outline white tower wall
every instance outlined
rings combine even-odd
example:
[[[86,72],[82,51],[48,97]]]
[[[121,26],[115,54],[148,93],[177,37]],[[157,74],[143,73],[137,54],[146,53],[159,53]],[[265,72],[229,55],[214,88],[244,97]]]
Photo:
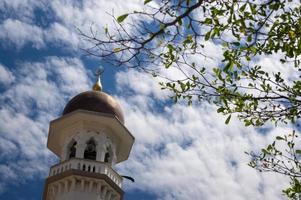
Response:
[[[51,122],[50,125],[48,140],[48,148],[54,152],[60,159],[60,162],[50,168],[49,176],[46,181],[43,199],[46,200],[119,200],[123,198],[122,183],[122,178],[113,168],[116,163],[126,160],[128,156],[134,141],[133,137],[130,133],[114,116],[104,115],[99,113],[83,110],[78,110],[59,118]]]

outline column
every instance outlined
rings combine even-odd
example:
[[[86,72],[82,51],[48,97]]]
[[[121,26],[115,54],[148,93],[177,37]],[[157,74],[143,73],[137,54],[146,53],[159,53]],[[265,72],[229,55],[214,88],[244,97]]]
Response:
[[[76,150],[76,158],[84,158],[84,153],[86,146],[85,141],[80,140],[79,142],[78,140],[78,144]]]
[[[74,178],[71,179],[71,184],[70,191],[74,191],[76,188],[76,179]]]
[[[102,192],[102,198],[105,200],[106,195],[107,191],[107,187],[105,186]]]
[[[83,178],[81,181],[81,191],[85,191],[85,187],[84,189],[85,185],[85,180]]]
[[[89,190],[87,191],[92,192],[93,190],[93,182],[94,184],[93,180],[90,180],[89,186]]]

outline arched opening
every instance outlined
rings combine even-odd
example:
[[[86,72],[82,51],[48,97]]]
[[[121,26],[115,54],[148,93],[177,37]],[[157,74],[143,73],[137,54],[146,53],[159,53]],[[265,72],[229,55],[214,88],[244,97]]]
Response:
[[[94,140],[92,139],[90,139],[87,143],[87,145],[84,153],[84,157],[85,159],[96,160],[96,145]]]
[[[77,142],[76,141],[72,141],[71,143],[71,147],[69,149],[69,159],[74,158],[76,155],[76,148]]]
[[[104,162],[109,163],[111,163],[112,159],[112,153],[111,148],[109,145],[106,149],[105,157],[104,158]]]
[[[110,156],[109,152],[106,152],[105,155],[104,162],[108,163],[110,158]]]

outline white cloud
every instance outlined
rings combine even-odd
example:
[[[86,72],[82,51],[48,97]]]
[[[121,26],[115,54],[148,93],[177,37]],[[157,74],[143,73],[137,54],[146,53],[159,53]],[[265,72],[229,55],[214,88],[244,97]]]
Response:
[[[7,85],[13,82],[15,78],[11,71],[4,66],[0,63],[0,83],[4,85]]]
[[[135,176],[136,184],[126,184],[127,189],[139,188],[157,194],[159,199],[204,199],[208,200],[237,199],[282,199],[281,190],[288,182],[286,178],[272,174],[260,174],[246,165],[248,158],[243,152],[261,148],[270,142],[274,136],[288,130],[288,128],[273,129],[269,134],[258,134],[253,128],[245,128],[238,122],[234,120],[229,126],[224,126],[224,120],[221,116],[216,114],[214,107],[206,104],[190,107],[181,104],[175,105],[166,105],[159,101],[168,99],[168,93],[162,92],[156,82],[148,75],[131,70],[117,74],[117,87],[120,93],[119,98],[125,112],[126,124],[136,138],[136,142],[129,160],[119,165],[119,169],[125,174]],[[0,115],[0,159],[8,159],[8,163],[0,165],[0,193],[5,187],[5,182],[22,181],[46,173],[54,157],[46,148],[47,133],[49,121],[59,115],[67,99],[73,95],[87,89],[90,85],[85,68],[79,59],[50,57],[44,62],[33,62],[21,63],[16,70],[15,76],[5,67],[0,64],[0,79],[2,83],[10,86],[0,97],[1,106]],[[100,31],[105,24],[112,25],[112,19],[104,12],[109,12],[113,9],[116,16],[134,10],[139,10],[143,3],[139,1],[84,1],[80,2],[55,0],[47,2],[53,11],[56,21],[44,29],[34,24],[33,10],[38,7],[43,8],[44,4],[38,4],[33,1],[7,0],[0,2],[0,7],[8,7],[16,12],[20,9],[27,20],[15,19],[6,19],[0,26],[0,38],[8,41],[18,49],[30,42],[35,48],[46,47],[46,43],[66,47],[74,50],[80,43],[75,26],[88,32],[91,22],[95,22]],[[194,61],[207,67],[215,67],[218,63],[219,58],[196,60]],[[219,47],[210,43],[205,49],[207,53],[214,54]],[[182,76],[171,71],[165,71],[166,75],[176,78]],[[263,64],[273,65],[271,58],[267,60],[262,60]],[[22,176],[26,173],[27,177]]]
[[[103,0],[81,1],[83,2],[69,0],[65,1],[61,0],[44,1],[25,0],[27,1],[14,0],[10,1],[6,0],[0,3],[0,9],[3,13],[4,16],[10,13],[19,13],[13,18],[8,18],[4,20],[0,26],[0,39],[9,41],[12,44],[19,49],[28,43],[37,49],[45,47],[45,43],[65,48],[72,51],[78,51],[78,44],[82,47],[87,47],[88,44],[84,42],[78,33],[77,27],[88,34],[92,24],[97,25],[93,27],[101,34],[97,36],[101,37],[105,26],[113,27],[113,20],[108,13],[113,13],[117,16],[142,7],[143,3],[137,0],[133,1],[107,1]],[[52,20],[47,27],[40,27],[35,24],[38,18],[43,18],[42,21]],[[43,11],[45,16],[40,16],[34,12],[38,10]]]
[[[77,3],[71,0],[63,1],[59,0],[55,0],[51,2],[51,6],[55,13],[56,17],[63,21],[65,25],[69,27],[74,26],[80,27],[84,26],[89,29],[89,25],[93,22],[100,28],[107,24],[112,26],[112,18],[107,14],[114,12],[115,15],[118,16],[125,13],[142,8],[143,4],[140,0],[128,1],[110,1],[100,0],[82,1],[81,3]]]
[[[23,47],[26,43],[30,43],[36,48],[40,48],[44,46],[45,45],[43,39],[43,32],[41,28],[35,25],[28,24],[18,20],[8,19],[6,19],[0,26],[0,37],[2,40],[6,40],[6,43],[14,45],[15,48],[19,49]]]
[[[121,92],[127,91],[131,91],[135,94],[135,98],[131,100],[138,100],[139,102],[139,97],[137,96],[141,95],[141,97],[149,96],[153,96],[157,99],[163,100],[168,98],[170,93],[167,91],[162,91],[160,86],[158,83],[162,80],[159,78],[155,78],[150,74],[144,73],[142,74],[136,70],[127,70],[129,71],[120,72],[116,74],[117,89]],[[145,98],[141,100],[140,105],[144,104],[143,100],[145,100]],[[131,87],[126,86],[130,83]]]
[[[69,97],[70,94],[73,95],[88,88],[89,82],[85,69],[80,60],[71,58],[65,58],[49,57],[46,62],[28,63],[22,63],[17,72],[18,76],[17,84],[12,85],[10,89],[4,92],[4,95],[0,99],[4,99],[7,98],[13,100],[12,105],[15,109],[29,114],[33,107],[44,110],[51,110],[56,107],[55,112],[59,111],[57,105],[64,106],[64,98]]]
[[[125,112],[126,125],[136,137],[136,142],[129,160],[119,165],[119,170],[124,174],[133,176],[136,180],[136,184],[124,184],[127,191],[135,188],[157,194],[158,199],[197,199],[201,197],[206,200],[239,199],[282,199],[281,190],[288,182],[285,178],[274,174],[261,174],[247,166],[248,158],[243,152],[264,147],[275,135],[285,133],[289,128],[274,129],[268,134],[259,134],[252,128],[246,128],[234,119],[229,126],[224,126],[224,119],[216,113],[215,108],[206,104],[188,107],[184,104],[170,105],[163,105],[161,111],[156,107],[160,98],[160,90],[151,82],[152,77],[141,73],[128,71],[117,75],[118,88],[123,88],[123,93],[118,96]],[[13,182],[19,183],[34,177],[45,175],[55,156],[46,149],[47,130],[49,121],[57,116],[63,109],[66,99],[79,92],[87,89],[90,84],[88,80],[87,73],[79,59],[50,57],[45,62],[33,63],[21,63],[16,72],[16,81],[1,97],[1,102],[6,101],[10,103],[2,107],[0,121],[1,130],[0,157],[9,161],[0,166],[7,175],[2,176],[1,182]],[[140,103],[136,103],[135,97],[140,97]],[[14,170],[14,176],[10,175],[10,170]],[[1,190],[6,187],[2,183]],[[143,83],[141,87],[135,84]],[[21,175],[27,173],[27,178]]]
[[[249,159],[244,151],[258,150],[271,142],[274,136],[288,132],[290,128],[280,127],[267,134],[261,134],[252,128],[246,128],[234,118],[229,126],[225,125],[223,117],[217,114],[213,106],[205,104],[190,107],[180,104],[164,107],[162,111],[154,111],[152,106],[146,106],[135,101],[135,94],[131,97],[119,95],[125,115],[126,125],[137,139],[129,160],[119,165],[119,169],[125,174],[133,176],[136,180],[135,184],[126,184],[126,188],[131,189],[136,188],[156,194],[159,199],[204,199],[209,200],[238,199],[283,199],[281,191],[289,182],[285,177],[273,174],[262,174],[247,166]],[[139,83],[139,77],[141,82],[148,82],[143,74],[135,73],[136,82],[126,78],[118,82],[120,88],[124,88],[124,94],[129,89],[137,90],[136,84]],[[141,97],[145,88],[141,87],[143,91],[137,92],[139,97],[146,104],[151,101],[158,101],[148,94]],[[123,71],[121,76],[116,76],[121,78],[126,76]],[[152,88],[152,84],[148,84],[148,89]]]
[[[3,15],[8,16],[14,18],[22,19],[22,21],[31,22],[35,21],[33,20],[35,16],[34,14],[35,9],[39,8],[41,9],[47,5],[47,1],[39,0],[41,1],[31,0],[1,0],[0,3],[0,10]]]
[[[16,81],[3,92],[0,98],[1,107],[0,110],[0,159],[6,162],[0,165],[0,181],[2,182],[0,191],[4,191],[7,184],[19,184],[34,177],[44,177],[49,169],[50,164],[54,162],[54,156],[46,147],[47,136],[49,121],[53,119],[61,113],[67,99],[80,92],[86,90],[90,85],[87,72],[80,60],[73,58],[67,58],[49,57],[44,62],[22,63],[15,70]],[[12,177],[10,171],[14,172]],[[26,173],[26,177],[22,175]]]
[[[76,2],[71,0],[64,1],[60,0],[53,0],[50,5],[56,18],[60,21],[60,26],[54,24],[51,30],[54,35],[51,39],[61,38],[60,40],[69,45],[76,48],[78,44],[82,48],[86,48],[91,47],[91,44],[86,42],[79,34],[77,29],[78,29],[87,34],[89,34],[92,26],[98,38],[102,38],[104,34],[104,27],[107,26],[112,30],[114,26],[113,19],[109,14],[113,14],[116,16],[135,10],[138,10],[142,8],[143,4],[140,0],[130,1],[116,1],[96,0]],[[58,34],[61,32],[63,34]]]
[[[8,43],[5,45],[11,45],[9,46],[19,50],[29,43],[33,47],[37,49],[44,48],[46,47],[46,43],[50,44],[55,47],[65,48],[73,51],[77,51],[80,40],[79,36],[74,27],[72,29],[68,29],[67,27],[55,22],[48,27],[44,29],[33,24],[30,24],[19,20],[7,19],[0,26],[0,39],[4,40]]]
[[[296,68],[294,67],[292,62],[287,63],[283,64],[280,62],[280,58],[282,58],[285,56],[281,53],[277,53],[279,54],[268,55],[260,56],[257,60],[253,62],[255,66],[256,64],[263,67],[261,68],[269,73],[271,77],[273,77],[272,75],[279,72],[281,73],[281,77],[289,84],[293,82],[294,80],[298,80],[299,76],[299,73],[298,68]]]
[[[71,50],[77,50],[80,40],[79,36],[75,29],[77,28],[75,27],[71,28],[71,29],[59,23],[55,22],[46,30],[45,31],[45,40],[51,43],[55,46],[62,47],[71,48]]]

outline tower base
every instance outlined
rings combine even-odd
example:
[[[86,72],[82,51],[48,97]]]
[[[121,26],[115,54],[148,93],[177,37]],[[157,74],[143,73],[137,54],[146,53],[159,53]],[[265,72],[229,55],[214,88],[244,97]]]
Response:
[[[111,178],[104,174],[100,174],[79,170],[71,169],[58,174],[47,178],[46,180],[44,192],[43,196],[43,200],[122,200],[124,191],[115,183],[111,179]]]

